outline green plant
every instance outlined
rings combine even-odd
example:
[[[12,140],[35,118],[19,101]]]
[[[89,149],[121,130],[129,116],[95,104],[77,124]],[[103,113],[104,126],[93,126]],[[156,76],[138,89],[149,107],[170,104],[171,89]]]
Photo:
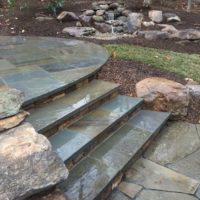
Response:
[[[53,12],[55,14],[56,14],[57,10],[63,8],[64,6],[64,0],[51,0],[48,4],[47,8]]]
[[[15,0],[7,0],[7,3],[9,7],[13,7],[15,3]]]

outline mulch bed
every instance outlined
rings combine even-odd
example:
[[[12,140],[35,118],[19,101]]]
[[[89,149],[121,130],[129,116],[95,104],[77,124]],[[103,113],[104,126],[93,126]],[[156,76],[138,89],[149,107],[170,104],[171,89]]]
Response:
[[[72,38],[61,33],[63,28],[71,26],[75,26],[75,22],[65,22],[61,23],[56,20],[42,22],[38,22],[35,18],[36,13],[50,14],[47,10],[43,8],[42,3],[44,1],[33,1],[29,0],[30,7],[23,11],[20,11],[16,9],[7,10],[0,7],[0,35],[5,35],[42,36],[61,37],[68,38]],[[135,84],[139,81],[147,77],[157,76],[160,77],[164,77],[184,84],[185,82],[183,78],[172,73],[154,68],[150,66],[132,61],[127,61],[118,59],[110,58],[108,62],[103,66],[102,70],[99,74],[100,79],[111,81],[121,84],[120,93],[132,96],[135,96]],[[200,54],[200,43],[190,42],[186,44],[178,44],[176,40],[165,40],[149,41],[142,38],[125,38],[112,41],[106,41],[91,39],[86,39],[99,44],[124,43],[161,49],[165,49],[180,52]],[[175,12],[182,18],[182,23],[175,24],[176,28],[180,29],[191,28],[200,29],[200,12],[193,12],[189,14],[182,10],[168,9],[164,7],[154,7],[154,8],[163,10],[167,12]],[[76,1],[68,1],[64,10],[75,12],[77,14],[81,14],[81,9],[90,9],[92,0],[78,0]],[[185,120],[196,123],[200,120],[200,103],[194,100],[190,106],[188,115]],[[182,6],[183,1],[181,0],[180,2]],[[25,30],[24,34],[21,30]]]
[[[155,68],[149,65],[147,65],[140,63],[132,61],[127,61],[115,58],[110,58],[107,63],[103,66],[98,76],[100,80],[101,79],[107,81],[111,81],[120,84],[120,94],[136,97],[135,88],[136,83],[146,78],[151,77],[161,77],[176,81],[182,84],[186,84],[186,82],[183,77],[177,76],[176,74],[158,69]],[[183,120],[193,123],[199,123],[200,117],[200,102],[194,99],[191,99],[191,103],[188,110],[189,110],[188,115],[187,117],[183,118]]]

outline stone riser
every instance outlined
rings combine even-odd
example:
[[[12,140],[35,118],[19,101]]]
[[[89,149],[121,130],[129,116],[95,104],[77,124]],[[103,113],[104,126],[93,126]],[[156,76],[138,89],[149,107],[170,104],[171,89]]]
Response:
[[[79,151],[71,158],[66,161],[65,162],[66,166],[68,170],[72,170],[75,165],[79,162],[85,157],[94,149],[110,136],[111,136],[110,134],[114,131],[118,129],[118,128],[122,126],[132,117],[135,112],[140,109],[139,105],[137,106],[139,107],[131,110],[119,119],[109,127],[98,135],[94,140],[90,141],[91,142]],[[94,108],[96,107],[94,104]]]
[[[118,187],[121,182],[123,181],[126,171],[139,159],[152,143],[153,142],[155,138],[159,136],[159,132],[162,128],[161,126],[160,129],[158,129],[156,133],[152,135],[149,139],[138,151],[126,165],[127,166],[124,166],[123,170],[118,173],[113,179],[105,188],[95,199],[92,200],[107,200],[113,190]]]
[[[64,86],[66,87],[61,88],[58,90],[52,91],[51,93],[47,94],[44,95],[46,96],[42,96],[34,101],[30,103],[29,102],[25,102],[23,105],[23,109],[28,111],[29,112],[30,112],[37,108],[42,106],[43,104],[47,104],[51,102],[61,98],[65,96],[67,94],[74,91],[79,88],[87,84],[93,80],[96,79],[98,70],[97,71],[90,74],[86,77],[82,77],[84,78],[78,80],[74,82],[69,85]]]
[[[59,124],[51,128],[46,131],[42,132],[42,134],[49,138],[57,132],[64,129],[64,128],[68,127],[80,119],[86,114],[91,111],[105,102],[110,100],[116,96],[118,95],[118,91],[116,89],[109,94],[105,95],[107,96],[102,96],[102,99],[98,99],[97,102],[95,102],[91,105],[84,108],[80,110],[76,113],[76,112],[70,117],[69,117],[63,121]]]

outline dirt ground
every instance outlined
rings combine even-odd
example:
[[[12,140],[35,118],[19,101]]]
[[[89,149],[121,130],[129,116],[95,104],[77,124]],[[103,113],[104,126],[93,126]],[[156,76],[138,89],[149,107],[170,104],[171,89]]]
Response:
[[[44,8],[45,1],[38,0],[34,1],[30,1],[29,7],[22,11],[18,9],[8,9],[4,7],[0,7],[0,35],[8,35],[39,36],[45,36],[71,38],[61,33],[63,28],[75,25],[75,22],[59,22],[55,19],[50,21],[40,22],[35,19],[36,14],[40,14],[51,15],[51,13]],[[169,72],[156,69],[150,66],[132,61],[127,61],[114,58],[110,58],[108,62],[103,67],[99,75],[99,78],[104,80],[113,81],[121,84],[120,93],[128,95],[135,96],[135,84],[139,81],[147,77],[158,76],[167,78],[184,84],[185,82],[183,78]],[[200,42],[188,42],[181,45],[178,40],[164,40],[150,41],[140,38],[125,38],[111,41],[106,40],[106,41],[91,39],[86,39],[99,44],[121,43],[125,43],[147,47],[151,47],[161,49],[165,49],[180,52],[193,53],[200,54]],[[182,0],[173,8],[159,7],[159,5],[154,6],[153,8],[162,10],[168,12],[174,12],[178,14],[182,20],[181,24],[176,22],[175,27],[179,29],[191,28],[200,29],[200,9],[196,8],[193,12],[189,14],[184,10],[186,3]],[[75,12],[77,15],[81,14],[81,10],[90,8],[92,0],[67,1],[66,6],[64,10]],[[196,123],[198,123],[200,119],[200,102],[194,101],[193,99],[189,109],[189,113],[185,120]],[[143,12],[147,14],[147,11]]]

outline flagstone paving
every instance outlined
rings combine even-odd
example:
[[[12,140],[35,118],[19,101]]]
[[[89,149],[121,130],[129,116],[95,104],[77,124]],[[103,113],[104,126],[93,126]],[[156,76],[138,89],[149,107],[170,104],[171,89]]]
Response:
[[[82,41],[74,40],[69,40],[58,38],[32,37],[14,37],[0,36],[0,77],[1,83],[5,84],[25,92],[25,104],[31,103],[45,96],[47,96],[57,92],[67,87],[74,82],[95,73],[107,60],[109,56],[105,49],[98,45]]]
[[[112,194],[109,199],[110,200],[132,199],[137,200],[200,200],[200,151],[200,137],[199,133],[200,129],[200,125],[191,124],[186,122],[170,122],[161,132],[159,136],[152,144],[144,155],[145,158],[140,158],[137,162],[133,164],[127,172],[123,183],[123,187],[119,186]],[[143,187],[142,191],[137,193],[134,197],[130,197],[129,191],[135,191],[135,184]]]
[[[200,148],[200,140],[198,128],[200,131],[200,125],[193,124],[185,122],[175,122],[177,123],[172,123],[168,126],[166,126],[162,132],[158,140],[155,141],[150,147],[145,154],[145,157],[155,162],[163,165],[168,164],[170,164],[183,158],[189,155],[194,152]]]

